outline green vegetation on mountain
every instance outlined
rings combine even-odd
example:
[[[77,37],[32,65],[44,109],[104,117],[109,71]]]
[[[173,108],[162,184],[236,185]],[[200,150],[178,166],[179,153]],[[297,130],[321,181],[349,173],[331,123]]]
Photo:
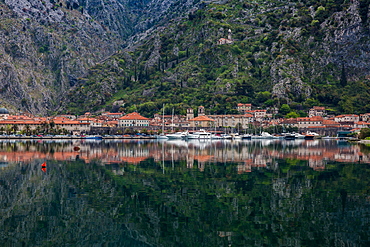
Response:
[[[251,103],[255,106],[264,108],[279,107],[286,103],[299,115],[313,105],[320,105],[332,108],[335,113],[359,113],[370,112],[368,66],[370,62],[366,54],[368,40],[368,21],[367,17],[369,1],[360,1],[359,5],[345,1],[307,1],[303,3],[296,1],[244,1],[230,0],[223,4],[213,3],[204,4],[183,18],[175,19],[152,32],[150,37],[141,41],[141,44],[122,51],[92,68],[86,76],[80,78],[77,84],[67,96],[67,110],[72,113],[81,113],[88,111],[111,110],[116,100],[123,100],[125,104],[123,110],[127,112],[138,111],[147,117],[159,111],[166,104],[166,113],[170,113],[174,107],[176,113],[183,113],[187,107],[205,106],[208,114],[235,113],[236,103]],[[220,38],[227,38],[230,29],[233,43],[221,45],[217,43]]]

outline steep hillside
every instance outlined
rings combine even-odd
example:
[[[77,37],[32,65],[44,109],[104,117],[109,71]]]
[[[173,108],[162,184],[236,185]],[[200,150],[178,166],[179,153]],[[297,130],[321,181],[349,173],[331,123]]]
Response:
[[[119,43],[115,35],[88,16],[84,16],[77,10],[68,10],[49,2],[42,3],[38,1],[30,2],[22,1],[16,2],[9,1],[7,5],[1,2],[0,43],[0,67],[2,72],[0,76],[0,91],[3,105],[13,110],[18,109],[25,110],[37,114],[46,114],[48,110],[57,108],[61,95],[69,89],[74,80],[96,62],[114,53],[118,48]]]
[[[50,114],[59,110],[61,100],[65,98],[67,92],[76,82],[77,78],[83,76],[90,67],[107,58],[128,44],[129,38],[141,31],[145,31],[160,22],[164,22],[170,18],[181,14],[182,10],[189,8],[197,1],[177,1],[173,0],[161,1],[148,0],[138,1],[128,0],[96,1],[74,0],[47,0],[43,1],[33,0],[0,0],[0,70],[1,68],[0,83],[1,104],[13,111],[20,110],[42,115]]]
[[[165,26],[156,28],[141,44],[133,49],[123,51],[91,69],[85,76],[80,78],[76,86],[69,94],[70,102],[66,108],[71,112],[76,112],[118,109],[114,102],[118,100],[125,100],[124,111],[138,110],[148,116],[161,109],[163,103],[167,103],[168,113],[174,108],[178,114],[187,107],[196,107],[203,104],[211,113],[232,113],[236,102],[252,103],[257,106],[266,107],[278,107],[284,103],[289,103],[293,110],[302,115],[302,111],[313,105],[324,105],[332,108],[335,113],[353,113],[370,112],[369,91],[369,35],[368,14],[369,4],[368,0],[354,1],[306,1],[305,3],[292,1],[257,1],[251,2],[235,0],[201,3],[184,18],[172,20]]]

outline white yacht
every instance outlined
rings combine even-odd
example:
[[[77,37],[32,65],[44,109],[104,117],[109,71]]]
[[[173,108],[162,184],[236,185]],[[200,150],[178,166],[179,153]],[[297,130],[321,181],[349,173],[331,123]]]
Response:
[[[187,139],[210,139],[212,138],[212,134],[211,133],[204,130],[205,129],[200,129],[200,130],[191,134],[189,134],[187,135]]]
[[[298,133],[294,132],[296,133],[292,133],[294,134],[296,139],[304,139],[305,137],[305,135]]]
[[[169,139],[184,139],[189,135],[188,131],[183,131],[185,132],[179,132],[168,134],[166,134],[166,137]]]
[[[318,136],[320,135],[315,132],[307,131],[305,135],[305,139],[312,139],[320,137]]]

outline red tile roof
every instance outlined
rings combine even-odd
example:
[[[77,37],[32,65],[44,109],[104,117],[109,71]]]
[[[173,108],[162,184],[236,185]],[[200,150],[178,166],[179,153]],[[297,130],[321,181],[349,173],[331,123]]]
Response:
[[[7,120],[11,120],[22,121],[27,120],[31,120],[33,119],[27,116],[19,115],[11,115],[7,117]]]
[[[111,113],[113,112],[107,112],[104,114],[111,115],[121,115],[119,114],[123,115],[122,114],[121,112]]]
[[[370,125],[370,123],[364,122],[365,121],[360,121],[355,123],[358,125]]]
[[[191,121],[215,121],[215,120],[210,118],[206,116],[199,116],[197,117],[196,117],[192,119],[188,120]]]
[[[147,118],[142,116],[138,113],[137,112],[133,112],[121,117],[121,118],[118,119],[121,120],[150,120]]]
[[[325,107],[315,106],[313,106],[313,109],[318,110],[325,110]]]
[[[358,115],[352,114],[344,114],[336,116],[336,118],[349,117],[360,117]]]

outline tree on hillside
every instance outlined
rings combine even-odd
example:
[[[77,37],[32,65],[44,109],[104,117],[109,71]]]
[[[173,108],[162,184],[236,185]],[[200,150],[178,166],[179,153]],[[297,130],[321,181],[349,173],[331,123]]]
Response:
[[[291,109],[289,105],[287,104],[282,104],[279,110],[279,113],[283,115],[285,115],[289,113],[290,111],[291,113]]]
[[[285,118],[298,118],[299,116],[297,113],[292,111],[293,112],[288,112],[290,113],[286,114]]]
[[[235,89],[236,95],[245,96],[247,96],[252,97],[254,93],[254,89],[251,83],[251,82],[244,80],[243,79],[242,83],[238,82],[235,85]]]

